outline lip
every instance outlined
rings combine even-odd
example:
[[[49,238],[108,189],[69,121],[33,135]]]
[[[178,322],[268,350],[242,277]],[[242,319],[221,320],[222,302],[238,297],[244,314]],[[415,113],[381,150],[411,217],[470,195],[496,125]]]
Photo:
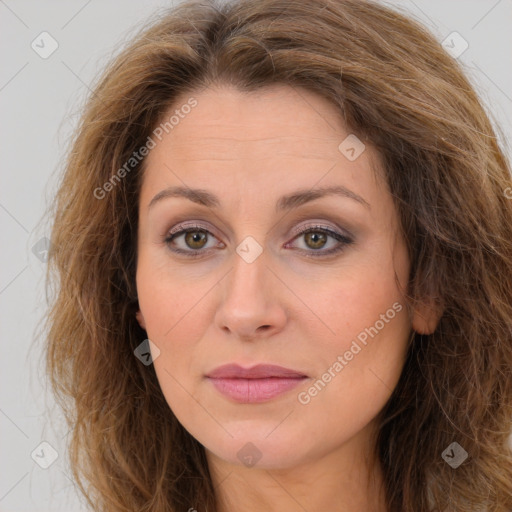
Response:
[[[206,375],[218,391],[225,396],[238,403],[259,403],[268,401],[292,389],[309,377],[305,373],[277,365],[263,364],[256,365],[250,368],[244,368],[236,364],[228,364],[219,367]]]

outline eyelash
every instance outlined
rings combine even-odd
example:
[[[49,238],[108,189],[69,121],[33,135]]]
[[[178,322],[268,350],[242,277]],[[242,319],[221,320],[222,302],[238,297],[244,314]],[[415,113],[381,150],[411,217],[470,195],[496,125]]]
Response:
[[[303,235],[313,232],[319,232],[328,235],[341,243],[336,247],[326,251],[318,250],[307,251],[316,255],[308,254],[308,256],[315,258],[327,257],[339,253],[354,242],[352,239],[345,235],[323,226],[319,225],[314,225],[306,228],[295,233],[293,240]],[[190,232],[201,231],[213,236],[216,236],[200,225],[189,225],[185,228],[182,223],[170,231],[164,239],[164,243],[166,243],[170,250],[176,253],[185,255],[191,258],[195,258],[203,256],[209,250],[187,250],[171,248],[171,242],[177,237]],[[299,251],[305,251],[301,249]]]

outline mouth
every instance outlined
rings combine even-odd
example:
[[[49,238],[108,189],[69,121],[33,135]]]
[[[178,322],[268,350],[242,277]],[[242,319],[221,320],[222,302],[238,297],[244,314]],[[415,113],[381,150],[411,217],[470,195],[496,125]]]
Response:
[[[217,368],[205,376],[221,394],[237,403],[259,403],[268,401],[289,391],[297,386],[309,377],[302,372],[275,365],[257,365],[250,368],[244,368],[235,364],[229,364]]]

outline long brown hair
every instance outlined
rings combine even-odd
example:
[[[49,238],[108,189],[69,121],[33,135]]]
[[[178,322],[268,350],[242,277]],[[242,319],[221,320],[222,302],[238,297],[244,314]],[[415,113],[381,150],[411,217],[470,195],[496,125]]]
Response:
[[[203,447],[180,425],[164,399],[152,366],[142,365],[133,351],[147,336],[134,317],[138,308],[135,282],[138,197],[145,159],[125,165],[144,144],[180,94],[201,90],[215,83],[227,83],[247,92],[278,82],[315,92],[330,101],[352,133],[378,148],[412,262],[408,293],[409,306],[425,299],[442,306],[443,314],[434,334],[414,336],[400,381],[381,414],[376,452],[383,469],[389,511],[480,510],[508,512],[512,509],[512,455],[506,444],[512,423],[512,210],[510,169],[488,117],[462,69],[425,28],[385,6],[361,0],[242,0],[218,4],[192,1],[183,2],[143,29],[109,66],[95,86],[73,140],[52,213],[54,219],[47,280],[55,285],[55,297],[48,317],[47,368],[54,392],[73,429],[69,436],[69,455],[74,477],[95,511],[216,511],[215,496]],[[455,470],[441,454],[455,441],[469,457]]]

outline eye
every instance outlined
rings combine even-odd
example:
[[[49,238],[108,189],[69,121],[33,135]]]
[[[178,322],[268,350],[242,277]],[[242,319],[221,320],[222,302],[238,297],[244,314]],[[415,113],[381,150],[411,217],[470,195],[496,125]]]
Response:
[[[209,237],[214,237],[211,232],[198,225],[193,225],[186,228],[182,225],[179,225],[168,233],[164,241],[174,253],[184,254],[190,257],[197,257],[206,251],[201,250],[206,247]],[[176,241],[183,237],[182,241],[186,246],[176,247],[177,243]],[[223,248],[226,245],[221,243]]]
[[[307,249],[299,249],[302,251],[309,252],[308,256],[318,257],[327,256],[337,253],[345,249],[345,247],[353,243],[352,239],[344,234],[323,226],[315,225],[299,230],[293,240],[302,238]],[[328,250],[323,250],[328,244],[329,237],[335,241]],[[310,254],[316,252],[317,254]]]
[[[315,225],[296,231],[293,240],[303,237],[306,248],[299,248],[300,251],[307,253],[308,256],[317,257],[328,256],[340,252],[347,246],[354,242],[351,238],[341,233],[320,225]],[[212,247],[207,247],[210,237],[215,238],[210,231],[199,225],[190,225],[186,227],[182,224],[173,228],[165,238],[164,241],[173,252],[191,257],[198,257],[209,251]],[[323,250],[328,244],[329,239],[334,240],[334,246],[327,250]],[[220,242],[220,248],[226,247],[224,243]],[[182,237],[181,244],[177,243]]]

